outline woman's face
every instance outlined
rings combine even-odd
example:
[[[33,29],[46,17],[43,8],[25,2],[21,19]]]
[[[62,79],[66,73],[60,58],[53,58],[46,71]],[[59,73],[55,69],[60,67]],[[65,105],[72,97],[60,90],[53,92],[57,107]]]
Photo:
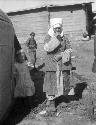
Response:
[[[57,28],[53,28],[55,34],[60,35],[62,31],[62,27],[55,27]]]

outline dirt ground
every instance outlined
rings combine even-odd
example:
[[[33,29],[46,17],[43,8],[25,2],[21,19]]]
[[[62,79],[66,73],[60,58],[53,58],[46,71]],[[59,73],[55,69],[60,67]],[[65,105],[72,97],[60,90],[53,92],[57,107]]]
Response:
[[[71,84],[75,86],[75,89],[78,94],[79,92],[78,99],[75,98],[75,96],[71,96],[65,97],[64,96],[65,100],[61,99],[57,100],[58,104],[56,112],[52,112],[46,115],[40,115],[39,112],[43,110],[46,106],[47,105],[41,103],[45,100],[45,96],[43,92],[42,94],[42,88],[44,80],[44,73],[42,69],[43,65],[43,61],[44,53],[42,47],[43,49],[43,44],[41,44],[38,46],[37,55],[37,65],[39,65],[38,69],[36,70],[31,70],[30,72],[33,80],[35,84],[36,90],[36,96],[38,99],[39,100],[37,108],[33,109],[32,108],[29,112],[22,110],[23,113],[20,113],[25,115],[17,122],[15,120],[19,118],[18,112],[14,110],[15,114],[13,118],[12,115],[12,113],[9,118],[10,124],[7,125],[11,125],[56,125],[95,125],[96,123],[95,121],[96,117],[96,111],[95,107],[96,97],[96,74],[94,73],[92,73],[92,66],[94,58],[93,48],[93,39],[90,40],[90,41],[72,40],[72,44],[73,52],[72,57],[73,55],[72,63],[75,68],[76,66],[76,70],[73,70],[71,74]],[[83,85],[87,84],[87,88],[83,86]],[[27,113],[24,114],[24,112],[28,112]]]

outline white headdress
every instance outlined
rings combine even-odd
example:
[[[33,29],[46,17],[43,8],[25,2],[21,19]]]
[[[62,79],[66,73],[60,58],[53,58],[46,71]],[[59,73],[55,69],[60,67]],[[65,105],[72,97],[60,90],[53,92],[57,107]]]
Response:
[[[50,27],[48,33],[52,38],[54,35],[54,33],[53,28],[60,27],[62,27],[63,22],[62,18],[52,18],[54,19],[50,19]],[[62,30],[61,36],[63,36],[63,32]]]
[[[58,27],[59,24],[59,28],[63,23],[63,22],[62,18],[52,18],[54,19],[50,19],[50,27],[55,27],[53,26],[57,27]],[[58,26],[56,26],[56,25],[57,25]]]

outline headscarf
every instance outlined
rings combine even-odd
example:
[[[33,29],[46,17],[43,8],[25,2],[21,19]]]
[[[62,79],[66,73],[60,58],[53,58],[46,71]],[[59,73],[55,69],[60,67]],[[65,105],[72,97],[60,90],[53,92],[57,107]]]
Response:
[[[50,27],[48,31],[48,34],[52,37],[54,37],[54,32],[53,28],[60,27],[62,27],[63,23],[63,22],[62,18],[52,18],[54,19],[50,19]],[[61,37],[62,37],[64,33],[63,34],[63,30],[61,33]]]

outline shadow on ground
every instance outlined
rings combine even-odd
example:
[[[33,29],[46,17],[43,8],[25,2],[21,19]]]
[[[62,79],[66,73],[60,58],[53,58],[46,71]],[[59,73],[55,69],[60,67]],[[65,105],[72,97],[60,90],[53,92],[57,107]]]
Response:
[[[45,73],[42,71],[39,70],[45,65],[43,64],[41,65],[36,69],[35,67],[34,69],[30,71],[31,77],[34,82],[35,88],[35,94],[36,98],[39,102],[37,103],[40,103],[44,101],[46,97],[45,94],[44,92],[43,94],[43,86]]]
[[[42,69],[42,64],[39,68],[38,66],[38,69],[34,69],[30,70],[30,72],[32,79],[34,82],[35,87],[36,91],[35,95],[31,98],[32,100],[32,105],[31,107],[24,102],[27,102],[28,98],[27,97],[25,98],[18,98],[15,100],[14,101],[10,112],[9,113],[8,117],[3,121],[2,125],[15,125],[17,124],[23,119],[27,116],[34,107],[38,106],[38,104],[41,104],[45,99],[45,94],[43,92],[43,87],[44,77],[44,73],[43,71],[39,71],[40,69],[41,67]]]
[[[82,93],[87,86],[87,83],[85,82],[80,82],[82,83],[78,83],[75,85],[74,92],[76,94],[72,95],[65,95],[67,96],[62,95],[54,100],[55,102],[55,106],[57,106],[61,103],[63,102],[68,103],[70,103],[72,101],[80,101],[78,100],[82,98]]]

